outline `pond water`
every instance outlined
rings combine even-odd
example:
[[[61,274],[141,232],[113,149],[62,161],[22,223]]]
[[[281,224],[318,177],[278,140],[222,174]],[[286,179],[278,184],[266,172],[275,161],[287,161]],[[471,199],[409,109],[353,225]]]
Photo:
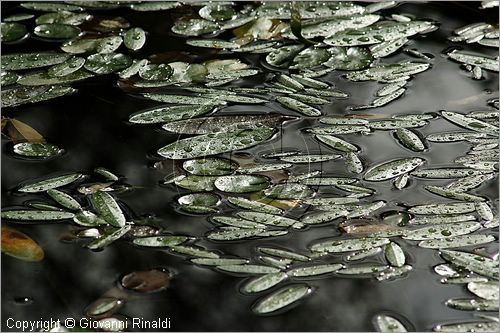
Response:
[[[474,312],[456,310],[445,305],[446,299],[472,296],[462,284],[443,284],[432,267],[444,262],[437,250],[417,247],[418,242],[395,238],[407,256],[406,262],[414,268],[402,278],[380,282],[375,279],[332,275],[302,279],[314,289],[312,294],[283,311],[262,317],[251,311],[253,304],[269,292],[252,295],[241,294],[240,288],[248,278],[226,274],[211,268],[192,264],[187,256],[173,254],[165,250],[135,246],[129,241],[117,241],[101,251],[91,251],[81,243],[62,241],[62,237],[78,227],[68,222],[25,225],[7,221],[2,222],[28,235],[39,244],[46,254],[43,261],[32,264],[2,254],[2,331],[16,331],[5,326],[8,317],[20,320],[82,318],[86,307],[103,295],[121,297],[127,301],[116,313],[132,318],[151,320],[168,317],[174,331],[373,331],[373,317],[384,312],[398,318],[412,330],[425,331],[440,323],[477,319]],[[2,116],[17,119],[33,127],[49,141],[65,150],[61,156],[44,160],[32,160],[16,156],[12,151],[12,143],[2,138],[2,208],[20,206],[31,199],[40,201],[41,195],[16,192],[19,185],[28,181],[64,172],[80,172],[90,174],[95,167],[103,167],[123,177],[133,188],[115,195],[130,218],[155,217],[158,226],[170,233],[198,237],[197,245],[232,256],[258,259],[257,246],[273,246],[308,254],[308,246],[316,240],[340,235],[338,221],[289,232],[286,236],[225,242],[210,241],[203,236],[215,228],[207,216],[181,212],[175,204],[178,197],[191,191],[162,183],[163,178],[179,171],[180,163],[157,156],[157,149],[176,140],[179,136],[162,130],[160,124],[140,125],[128,122],[129,115],[160,104],[137,95],[137,90],[129,93],[119,87],[116,74],[97,76],[71,85],[79,90],[76,94],[38,103],[2,109]],[[465,113],[478,110],[492,110],[487,102],[498,97],[498,74],[487,70],[484,80],[476,80],[456,62],[451,61],[442,51],[454,46],[491,56],[497,56],[497,49],[475,44],[455,43],[448,40],[454,29],[476,22],[498,23],[497,9],[479,10],[479,2],[433,2],[422,4],[408,2],[382,11],[383,15],[399,13],[438,22],[439,30],[412,39],[407,47],[432,55],[431,69],[415,76],[408,83],[404,96],[384,106],[360,111],[350,111],[348,106],[369,104],[382,84],[375,82],[353,82],[344,78],[346,71],[334,71],[320,79],[350,94],[348,99],[336,99],[321,109],[325,115],[343,115],[355,112],[389,118],[396,114],[436,112],[443,110]],[[183,7],[161,12],[142,12],[123,9],[90,12],[96,15],[119,16],[148,32],[146,45],[132,55],[136,60],[167,51],[180,57],[179,52],[190,53],[197,62],[223,57],[214,50],[192,47],[185,44],[186,37],[173,34],[171,28],[176,19],[191,12]],[[233,104],[218,111],[217,115],[275,112],[300,118],[283,124],[278,135],[259,145],[221,156],[243,162],[257,158],[271,151],[297,150],[314,153],[332,153],[330,149],[302,130],[319,124],[316,118],[303,116],[272,102],[263,105]],[[360,156],[366,169],[392,159],[418,156],[424,158],[428,167],[453,167],[453,160],[469,151],[470,144],[463,142],[441,144],[431,143],[426,151],[417,153],[401,147],[389,131],[376,131],[368,135],[352,134],[341,137],[361,148]],[[403,210],[405,206],[450,201],[425,191],[423,185],[446,185],[450,180],[429,180],[413,178],[404,190],[395,190],[390,182],[366,182],[358,174],[359,184],[377,190],[369,201],[384,200],[388,205],[371,215],[379,221],[382,211]],[[167,289],[156,293],[147,294],[124,290],[118,283],[123,274],[163,267],[176,274]],[[322,169],[324,176],[353,177],[346,169],[344,159],[334,161],[293,166],[292,175]],[[30,38],[20,43],[2,45],[2,54],[55,50],[60,43]],[[494,211],[498,211],[498,181],[496,177],[469,193],[487,197]],[[461,129],[440,117],[418,131],[425,135]],[[229,54],[263,71],[269,67],[258,54]],[[262,84],[267,76],[263,73],[236,82],[231,86],[251,87]],[[20,8],[18,3],[2,3],[2,19],[16,13],[33,11]],[[418,59],[400,51],[379,61],[389,63]],[[320,196],[338,196],[341,192],[330,186],[311,186]],[[289,211],[287,216],[299,218],[311,208],[306,207]],[[336,254],[318,262],[341,262],[345,256]],[[484,253],[495,254],[499,245],[491,243],[485,246]],[[226,204],[220,206],[220,212],[230,213],[235,210]],[[232,36],[230,31],[217,36],[227,40]],[[380,262],[384,255],[380,255],[365,262]],[[481,233],[497,235],[496,227]],[[35,25],[32,19],[27,25],[31,31]]]

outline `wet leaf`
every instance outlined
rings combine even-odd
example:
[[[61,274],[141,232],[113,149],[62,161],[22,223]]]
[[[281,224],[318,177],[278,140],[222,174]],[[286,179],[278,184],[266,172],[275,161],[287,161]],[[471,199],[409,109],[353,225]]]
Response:
[[[283,231],[268,231],[264,229],[257,228],[249,229],[241,229],[235,228],[237,229],[231,229],[220,231],[214,231],[209,233],[207,237],[208,239],[224,241],[235,240],[256,237],[273,237],[285,235],[289,232],[285,230]]]
[[[107,315],[111,314],[121,308],[125,302],[120,299],[112,297],[104,297],[97,300],[88,306],[85,312],[86,315],[91,316],[100,316],[105,314]]]
[[[81,38],[72,40],[65,43],[61,45],[61,50],[67,53],[74,54],[79,54],[95,52],[102,53],[111,53],[118,49],[123,42],[122,37],[118,36],[108,36],[110,37],[94,38]]]
[[[280,157],[280,160],[296,164],[301,164],[303,163],[308,164],[313,163],[324,162],[340,158],[341,156],[337,154],[300,154],[302,155],[286,156]]]
[[[327,49],[330,55],[327,61],[322,64],[325,66],[327,66],[337,70],[359,70],[365,68],[370,65],[373,59],[371,52],[367,48],[355,47],[346,48],[342,47],[334,47]]]
[[[404,239],[413,240],[440,239],[462,235],[466,235],[471,233],[481,228],[481,224],[477,222],[461,222],[457,223],[445,223],[437,225],[433,225],[409,231],[403,237]]]
[[[307,256],[286,250],[281,249],[277,248],[265,247],[258,247],[257,249],[261,252],[270,255],[278,257],[292,260],[305,261],[309,261],[309,259]]]
[[[323,264],[321,265],[315,265],[299,267],[291,269],[286,272],[289,276],[294,277],[306,277],[320,275],[335,272],[342,268],[344,266],[341,264]]]
[[[315,193],[308,186],[301,184],[290,183],[288,184],[280,184],[274,185],[263,191],[265,196],[272,198],[279,199],[293,199],[297,200],[306,198],[310,197]]]
[[[14,144],[13,150],[16,154],[27,157],[50,157],[55,156],[60,154],[63,150],[56,146],[52,144],[44,143],[35,143],[26,142],[22,143]]]
[[[175,23],[172,27],[172,32],[180,35],[189,36],[198,36],[203,34],[212,33],[216,31],[220,28],[218,24],[214,22],[202,19],[197,19],[193,18],[191,19],[183,20],[179,20],[175,22]]]
[[[85,62],[85,59],[80,57],[73,57],[60,64],[56,65],[55,65],[48,69],[47,73],[49,76],[56,77],[63,77],[73,73],[77,71],[81,68],[82,68]]]
[[[313,252],[317,252],[336,253],[354,251],[363,250],[367,250],[372,248],[381,246],[390,243],[389,239],[385,238],[357,238],[355,239],[335,239],[324,241],[317,243],[313,244],[310,248]]]
[[[33,240],[28,236],[14,229],[4,225],[1,225],[1,252],[20,260],[31,262],[37,262],[43,260],[44,256],[44,252],[42,248]]]
[[[346,216],[349,212],[346,210],[335,210],[337,211],[332,211],[320,212],[309,214],[304,215],[300,220],[302,223],[309,225],[318,224],[323,223],[330,222],[340,217]]]
[[[436,224],[449,223],[469,221],[475,221],[476,217],[473,215],[468,215],[462,214],[460,215],[448,215],[418,216],[410,220],[410,224],[415,225]]]
[[[405,128],[400,128],[395,131],[395,134],[400,143],[405,147],[413,151],[420,152],[424,150],[425,150],[425,145],[421,138],[414,132]]]
[[[210,193],[194,193],[192,194],[184,195],[178,199],[178,203],[180,204],[180,208],[183,210],[194,213],[209,213],[218,211],[213,207],[218,204],[220,199],[217,195]]]
[[[146,41],[146,34],[144,30],[138,27],[134,28],[132,28],[126,31],[123,37],[123,42],[125,46],[131,50],[135,51],[141,49],[144,45]]]
[[[448,250],[442,250],[441,255],[444,259],[448,261],[454,265],[471,271],[475,273],[496,279],[498,279],[499,274],[498,270],[499,264],[497,260],[493,260],[489,258],[474,254],[464,252]]]
[[[274,129],[264,127],[263,128],[251,130],[242,130],[211,134],[200,135],[192,138],[182,139],[164,147],[159,150],[158,154],[166,158],[175,159],[187,159],[209,155],[213,155],[251,147],[268,139],[274,134]]]
[[[83,178],[84,175],[77,173],[70,174],[61,176],[53,177],[32,183],[27,184],[19,188],[18,191],[31,193],[42,192],[46,191],[50,189],[58,188],[72,183]]]
[[[358,147],[346,141],[332,135],[315,135],[316,139],[330,147],[343,152],[355,152],[360,151]]]
[[[498,284],[494,282],[471,282],[467,284],[467,289],[472,293],[481,298],[488,300],[498,300],[499,296],[499,291]]]
[[[472,55],[460,51],[454,50],[447,54],[450,58],[459,62],[466,64],[480,67],[489,70],[497,72],[499,71],[499,67],[497,59],[479,55]]]
[[[288,278],[287,274],[283,272],[279,272],[277,273],[272,273],[261,276],[250,280],[242,286],[241,291],[248,293],[255,293],[270,289],[271,288]]]
[[[94,193],[90,197],[92,203],[95,208],[100,216],[107,222],[111,225],[117,227],[123,227],[126,220],[118,204],[112,196],[105,192],[99,191]]]
[[[28,33],[25,25],[20,23],[8,23],[2,22],[0,27],[1,35],[1,41],[4,42],[11,42],[19,40],[25,37]]]
[[[400,267],[390,267],[383,271],[377,274],[376,279],[379,281],[384,281],[393,279],[400,278],[412,270],[413,270],[413,267],[409,265],[404,265]]]
[[[278,290],[260,299],[254,306],[253,311],[258,314],[265,314],[277,311],[295,302],[311,293],[312,289],[306,284],[294,284],[287,287]]]
[[[86,61],[84,65],[85,69],[97,74],[109,74],[118,71],[127,67],[131,65],[132,61],[129,57],[123,54],[119,53],[107,53],[105,54],[94,54],[89,56]]]
[[[420,205],[414,206],[409,208],[408,212],[415,214],[433,215],[436,214],[460,214],[472,212],[476,209],[473,203],[444,203],[442,204],[434,204]]]
[[[215,105],[211,104],[195,106],[190,105],[168,106],[156,107],[133,115],[129,118],[129,122],[143,124],[159,123],[177,121],[188,118],[194,117],[210,112],[214,109]]]
[[[431,186],[429,185],[424,187],[426,190],[437,195],[451,199],[463,201],[476,202],[481,202],[486,200],[485,198],[465,193],[463,193],[447,189],[442,187],[436,186]]]
[[[109,245],[127,233],[131,229],[131,225],[126,225],[121,228],[117,229],[114,229],[114,231],[107,233],[103,235],[99,238],[93,241],[87,245],[88,248],[94,250],[99,249],[105,247]]]
[[[403,251],[399,245],[393,242],[390,243],[386,245],[385,244],[384,253],[387,260],[392,266],[397,267],[402,267],[405,263],[406,260],[405,255]]]
[[[422,169],[411,172],[411,175],[423,178],[445,179],[456,178],[460,178],[479,174],[482,173],[470,168],[460,168],[454,167],[452,168],[434,168]]]
[[[247,129],[258,129],[264,126],[271,128],[279,126],[284,121],[291,119],[278,114],[268,114],[264,115],[248,115],[242,116],[238,115],[232,116],[219,116],[182,120],[165,124],[162,128],[168,131],[181,134],[204,134],[222,132],[233,131]]]
[[[215,188],[214,183],[217,177],[211,176],[205,176],[189,175],[187,176],[180,176],[174,180],[175,185],[192,191],[213,191]]]
[[[374,320],[374,323],[376,327],[377,332],[407,332],[407,328],[397,319],[391,316],[382,314],[381,315],[377,315]]]
[[[265,213],[258,212],[240,211],[236,215],[247,220],[266,225],[280,227],[291,227],[289,226],[295,227],[300,223],[296,220],[291,218]]]
[[[130,273],[124,276],[120,281],[122,286],[127,289],[132,290],[143,293],[147,293],[158,292],[165,289],[169,287],[172,276],[168,271],[159,270],[155,269],[144,271],[138,271]]]
[[[15,84],[18,80],[20,77],[21,76],[14,72],[6,72],[2,71],[1,74],[1,86],[4,87]]]
[[[286,108],[298,112],[307,116],[316,117],[314,116],[319,116],[321,115],[321,111],[315,108],[296,99],[290,97],[282,96],[277,96],[276,101]]]
[[[471,299],[449,299],[444,303],[449,307],[459,310],[474,311],[498,311],[499,307],[498,304],[498,300]]]
[[[80,204],[74,198],[67,194],[61,191],[54,189],[50,189],[46,192],[51,198],[62,206],[68,209],[73,210],[81,210],[82,208]]]
[[[498,331],[499,327],[499,323],[492,321],[468,321],[464,322],[447,324],[441,324],[434,326],[433,330],[437,332],[494,332]]]
[[[172,68],[167,64],[148,64],[140,67],[138,72],[140,77],[146,80],[151,81],[159,81],[166,80],[170,78],[173,72]]]
[[[137,238],[133,240],[133,243],[140,246],[149,247],[169,247],[178,245],[187,241],[190,237],[182,236],[164,235],[166,236],[156,236]]]
[[[34,32],[37,36],[49,39],[63,40],[70,39],[77,37],[81,32],[79,28],[73,25],[56,23],[52,23],[50,24],[42,24],[35,27]]]
[[[241,197],[228,197],[227,199],[230,203],[239,207],[247,209],[258,212],[273,214],[278,215],[283,214],[283,210],[279,208],[263,203],[256,201],[251,200]]]
[[[309,68],[313,68],[318,66],[326,62],[330,59],[331,54],[326,49],[322,48],[309,47],[299,52],[293,59],[291,69],[297,69],[301,70]],[[303,42],[305,40],[300,40]]]
[[[36,73],[27,75],[21,78],[18,82],[19,84],[27,86],[37,86],[54,85],[70,83],[87,79],[95,75],[82,68],[64,76],[60,76],[54,77],[45,72]],[[46,99],[58,97],[76,91],[76,90],[70,87],[51,87],[41,96],[37,96],[34,100],[30,101],[31,103]],[[29,90],[34,89],[30,87]]]
[[[191,259],[191,262],[201,265],[214,266],[236,265],[247,264],[248,260],[247,259],[229,258],[194,258],[196,259]]]
[[[376,44],[370,46],[369,49],[371,52],[374,58],[380,58],[388,56],[396,52],[397,51],[404,45],[409,41],[406,37],[401,37],[403,38],[394,39],[386,41]]]
[[[261,274],[278,273],[279,269],[273,267],[261,265],[247,264],[241,265],[229,265],[217,266],[216,268],[222,271],[227,272],[235,273],[248,274],[252,275]]]
[[[397,177],[398,176],[411,171],[423,164],[425,160],[421,158],[415,157],[413,158],[407,158],[394,160],[380,164],[372,168],[365,173],[364,179],[370,181],[381,181]]]
[[[78,25],[83,23],[92,19],[92,16],[87,13],[77,13],[66,11],[60,11],[56,12],[51,12],[38,16],[35,21],[37,25],[47,24],[51,24],[55,23],[59,24]]]
[[[207,20],[214,21],[222,21],[230,19],[236,14],[232,6],[230,5],[214,3],[210,3],[201,8],[198,13],[203,18]]]
[[[97,215],[89,211],[84,210],[80,210],[82,211],[77,212],[73,218],[73,222],[74,222],[79,225],[88,227],[92,227],[107,224],[107,222]]]
[[[4,210],[1,214],[2,218],[11,220],[24,221],[51,221],[71,219],[76,215],[70,212],[66,212],[47,210],[26,210]]]
[[[454,112],[442,111],[441,114],[443,117],[453,123],[471,130],[482,133],[486,133],[492,135],[498,136],[499,132],[499,128],[498,127],[477,119],[468,117],[459,113]]]
[[[174,245],[176,246],[170,246],[170,250],[176,253],[178,253],[198,258],[219,258],[219,255],[217,253],[206,250],[202,248],[190,246],[178,245]]]
[[[68,11],[82,11],[83,9],[82,7],[70,4],[59,2],[40,2],[29,2],[21,3],[21,7],[37,11],[51,12]]]
[[[325,39],[324,42],[329,45],[340,46],[352,46],[376,44],[385,41],[397,39],[405,37],[409,37],[433,28],[433,24],[431,22],[423,21],[395,22],[385,21],[367,27],[339,32]]]
[[[131,3],[130,6],[131,9],[137,11],[160,11],[172,9],[181,6],[182,4],[181,2],[169,1],[156,1],[152,2],[149,2]]]
[[[489,243],[495,241],[495,237],[488,235],[464,235],[460,236],[451,237],[437,240],[431,240],[421,241],[417,246],[424,248],[432,248],[437,249],[452,248],[463,247],[480,245]]]
[[[365,274],[373,275],[377,273],[383,272],[390,268],[390,266],[379,264],[361,264],[359,265],[355,265],[349,266],[338,271],[337,273],[343,275],[367,275]]]
[[[61,53],[49,52],[39,52],[37,53],[18,53],[2,55],[1,58],[1,64],[2,70],[21,70],[37,68],[55,65],[63,62],[69,59],[71,57],[69,55]]]
[[[292,60],[304,47],[303,45],[289,45],[275,49],[266,56],[266,62],[271,65],[279,67],[286,65],[286,63]]]
[[[269,182],[267,177],[255,175],[234,175],[232,176],[222,176],[217,179],[214,183],[216,188],[222,191],[227,192],[239,193],[252,192],[261,190],[265,189],[269,186]]]

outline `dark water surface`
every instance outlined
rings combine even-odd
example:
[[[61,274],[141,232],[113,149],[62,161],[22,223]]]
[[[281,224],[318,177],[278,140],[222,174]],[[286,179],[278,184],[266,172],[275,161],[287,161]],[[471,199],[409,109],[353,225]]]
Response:
[[[409,255],[409,262],[414,268],[406,278],[388,282],[365,279],[329,277],[308,282],[316,289],[312,295],[286,313],[264,317],[253,314],[249,309],[258,297],[240,294],[239,287],[244,280],[191,264],[185,257],[173,255],[163,250],[143,249],[119,241],[99,252],[93,252],[75,243],[62,243],[61,236],[75,227],[67,223],[56,224],[14,225],[18,229],[34,238],[45,251],[46,258],[40,263],[28,263],[2,255],[2,330],[6,330],[5,321],[8,317],[22,320],[82,318],[85,307],[113,288],[117,288],[120,276],[133,271],[164,267],[177,273],[168,290],[150,295],[127,292],[127,302],[118,312],[129,317],[141,317],[152,320],[169,316],[172,329],[178,331],[372,331],[372,316],[381,312],[395,313],[407,319],[417,331],[428,330],[437,323],[473,318],[472,313],[451,309],[443,304],[450,297],[468,297],[464,285],[442,285],[431,267],[443,262],[435,250],[418,248],[415,243],[397,239]],[[165,229],[174,233],[202,236],[213,227],[204,216],[190,216],[175,211],[173,204],[180,193],[174,186],[159,186],[160,180],[174,169],[171,161],[162,162],[155,153],[158,148],[174,141],[177,137],[161,130],[159,126],[132,125],[126,121],[130,114],[159,104],[123,92],[116,84],[116,76],[109,74],[74,84],[80,91],[74,96],[2,110],[3,115],[25,121],[45,136],[48,142],[56,144],[66,151],[61,157],[45,161],[28,161],[12,155],[11,143],[2,139],[2,207],[13,206],[38,197],[12,192],[20,183],[57,172],[78,171],[89,173],[99,165],[126,177],[126,182],[139,187],[117,195],[135,215],[155,215]],[[442,51],[454,44],[446,40],[454,29],[475,22],[498,22],[498,16],[478,10],[479,2],[454,4],[433,2],[425,4],[406,3],[392,9],[390,13],[406,13],[440,22],[439,30],[412,40],[408,46],[434,55],[432,69],[418,75],[410,81],[405,96],[386,106],[362,112],[373,114],[395,114],[433,112],[444,109],[461,112],[487,109],[487,100],[498,96],[498,74],[487,71],[485,80],[476,81],[456,63],[442,55]],[[170,34],[170,26],[179,14],[174,11],[153,13],[113,10],[102,14],[125,17],[134,26],[139,26],[150,33],[146,45],[135,57],[140,58],[155,53],[184,50],[197,54],[201,49],[186,46],[183,40]],[[242,257],[256,256],[255,246],[272,245],[305,252],[308,244],[313,240],[339,234],[334,224],[329,224],[293,232],[277,239],[219,243],[204,241],[196,243],[207,248]],[[416,155],[399,146],[389,132],[378,131],[369,136],[351,135],[345,137],[362,148],[361,156],[367,167],[390,159]],[[300,133],[301,129],[316,123],[316,120],[305,119],[285,124],[280,135],[268,142],[243,152],[256,156],[265,151],[293,148],[315,152],[326,151],[309,135]],[[390,182],[364,184],[377,190],[373,199],[390,201],[384,210],[398,209],[398,205],[445,201],[425,192],[422,185],[442,185],[439,181],[414,181],[403,191],[392,190]],[[380,85],[373,82],[354,83],[342,78],[343,72],[329,74],[327,81],[335,83],[337,88],[350,93],[350,99],[335,101],[323,108],[324,114],[344,114],[348,105],[369,104]],[[429,150],[420,154],[432,166],[446,166],[470,149],[464,142],[449,144],[431,144]],[[342,160],[309,166],[294,166],[294,174],[321,168],[326,175],[348,176]],[[58,44],[31,40],[20,44],[3,46],[3,53],[55,49]],[[275,110],[284,113],[292,113],[272,102],[262,106],[229,106],[217,114],[225,114]],[[424,135],[458,129],[443,119],[433,121],[421,131]],[[498,185],[496,181],[471,192],[489,196],[497,211]],[[466,46],[468,50],[494,55],[494,49],[475,44]],[[2,3],[2,17],[21,11],[15,5]],[[399,52],[382,62],[396,62],[410,57]],[[242,61],[259,65],[259,56],[242,56]],[[218,57],[204,50],[199,58]],[[32,301],[24,304],[18,300],[28,296]],[[334,192],[320,187],[319,193]],[[241,86],[253,86],[249,80]]]

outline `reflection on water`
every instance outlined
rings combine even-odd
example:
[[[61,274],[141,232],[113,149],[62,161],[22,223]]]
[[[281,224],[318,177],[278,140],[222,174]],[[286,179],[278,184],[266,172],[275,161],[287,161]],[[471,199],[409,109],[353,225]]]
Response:
[[[82,317],[85,307],[118,285],[119,278],[125,273],[156,268],[167,268],[177,273],[167,290],[153,294],[127,293],[128,300],[118,313],[152,320],[165,317],[171,318],[172,331],[373,331],[372,317],[380,312],[397,313],[406,318],[417,331],[429,329],[438,322],[473,318],[471,313],[450,309],[443,304],[446,299],[468,295],[462,285],[442,285],[431,267],[442,262],[435,250],[422,249],[404,240],[397,241],[409,255],[409,263],[415,268],[406,278],[382,283],[372,280],[333,277],[311,281],[316,292],[286,313],[274,316],[257,317],[249,311],[256,298],[239,292],[242,279],[190,264],[184,257],[169,254],[164,251],[138,248],[124,242],[118,242],[100,252],[92,252],[74,243],[60,242],[60,237],[73,227],[66,223],[15,227],[34,238],[45,251],[46,259],[39,263],[26,263],[2,255],[2,318],[28,319]],[[172,186],[159,186],[160,181],[174,170],[174,163],[164,162],[159,169],[152,167],[160,160],[155,153],[156,149],[175,140],[176,136],[160,130],[158,126],[137,126],[126,122],[130,114],[152,106],[157,103],[124,94],[115,84],[115,76],[101,77],[76,85],[80,92],[75,96],[3,111],[4,116],[14,117],[35,127],[50,141],[65,149],[66,153],[58,158],[42,162],[27,161],[11,156],[9,143],[3,142],[2,169],[2,206],[19,205],[33,197],[9,192],[21,182],[59,171],[90,171],[100,165],[126,177],[127,183],[139,186],[118,196],[137,215],[155,215],[161,220],[160,225],[173,233],[202,236],[213,227],[204,217],[189,216],[175,211],[172,203],[181,193]],[[424,6],[408,3],[397,7],[392,12],[409,13],[441,22],[440,29],[425,37],[412,41],[411,47],[434,55],[432,70],[423,73],[410,82],[405,97],[387,105],[365,113],[381,115],[414,112],[433,112],[444,109],[458,112],[485,109],[488,100],[498,95],[497,75],[488,71],[486,80],[476,81],[440,53],[451,43],[445,40],[455,28],[484,20],[480,13],[461,4],[428,3]],[[202,241],[198,245],[244,258],[254,254],[256,246],[269,245],[303,251],[313,240],[337,234],[334,225],[309,228],[306,232],[296,231],[277,239],[222,243]],[[138,57],[187,47],[169,33],[173,14],[117,12],[112,14],[125,16],[135,26],[140,26],[150,32],[150,38]],[[326,150],[310,135],[299,132],[314,123],[311,119],[289,122],[283,126],[281,134],[265,144],[244,151],[254,156],[291,147],[301,151],[320,152]],[[412,152],[400,148],[389,132],[378,131],[368,136],[350,135],[351,142],[362,148],[361,158],[368,166],[395,158],[414,156]],[[344,114],[347,106],[368,104],[380,86],[372,82],[355,83],[345,80],[338,72],[327,77],[339,89],[350,93],[350,98],[336,101],[324,109],[327,114]],[[389,200],[386,210],[398,209],[398,205],[440,201],[412,183],[405,191],[393,191],[390,182],[364,184],[377,190],[373,200]],[[430,149],[420,155],[432,166],[446,166],[455,158],[465,153],[469,148],[465,143],[430,144]],[[217,114],[276,110],[282,113],[286,110],[274,104],[270,106],[230,106]],[[342,160],[316,165],[326,175],[347,176]],[[447,121],[439,119],[422,129],[423,135],[457,129]],[[479,190],[492,200],[497,210],[498,183],[493,182]],[[23,43],[4,47],[6,53],[26,51],[28,46]],[[306,165],[293,168],[294,173],[309,172],[316,167]],[[259,56],[245,56],[245,61],[259,65]],[[492,53],[492,49],[470,44],[469,48]],[[29,45],[42,49],[49,46],[36,40]],[[392,63],[408,57],[399,54],[388,58]],[[332,193],[327,187],[318,189],[320,193]],[[247,81],[243,86],[251,86],[253,81]],[[210,56],[209,50],[199,56]]]

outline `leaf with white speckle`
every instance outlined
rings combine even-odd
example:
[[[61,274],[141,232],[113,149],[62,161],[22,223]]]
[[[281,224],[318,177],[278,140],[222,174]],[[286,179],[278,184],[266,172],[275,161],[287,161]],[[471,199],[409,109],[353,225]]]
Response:
[[[48,195],[58,203],[62,206],[68,209],[73,210],[81,210],[82,208],[80,204],[74,198],[67,194],[61,191],[54,189],[49,189],[47,192]]]
[[[99,214],[103,219],[111,225],[118,227],[124,227],[126,219],[122,212],[120,207],[112,196],[105,192],[99,191],[92,194],[90,198],[91,198],[92,203]]]
[[[61,187],[69,184],[75,181],[83,178],[83,174],[76,173],[60,176],[50,178],[33,183],[24,185],[18,189],[18,191],[31,193],[42,192],[46,191],[50,189]]]
[[[341,264],[323,264],[321,265],[314,265],[299,267],[291,269],[286,272],[289,276],[294,277],[304,277],[315,276],[335,272],[342,268],[344,266]]]
[[[70,212],[57,211],[41,210],[5,210],[1,212],[1,218],[10,220],[27,221],[50,221],[57,220],[72,219],[75,215]]]
[[[242,286],[241,291],[248,293],[255,293],[270,289],[274,286],[287,279],[288,275],[283,272],[279,272],[275,273],[270,273],[250,280]]]
[[[310,247],[313,252],[321,252],[334,253],[347,252],[361,250],[367,250],[372,248],[381,246],[390,243],[389,239],[385,238],[358,238],[354,239],[334,239],[320,242],[314,244]]]
[[[499,264],[498,260],[494,260],[486,257],[475,254],[464,252],[448,250],[441,250],[441,256],[452,264],[466,269],[475,272],[475,273],[496,279],[498,279],[499,275],[498,268],[499,270]]]
[[[306,284],[295,284],[283,288],[271,294],[266,296],[258,301],[253,307],[253,311],[258,314],[265,314],[273,312],[281,309],[297,301],[312,292],[312,289]]]
[[[425,161],[424,159],[416,157],[411,158],[406,158],[389,161],[376,166],[367,171],[364,176],[364,179],[370,181],[381,181],[389,179],[394,178],[402,174],[407,173],[422,165]]]
[[[234,151],[240,149],[244,149],[258,144],[270,138],[275,131],[271,128],[264,127],[259,129],[249,130],[243,130],[233,131],[211,134],[207,134],[189,138],[181,139],[158,150],[158,154],[166,158],[175,159],[187,159],[217,154]]]

